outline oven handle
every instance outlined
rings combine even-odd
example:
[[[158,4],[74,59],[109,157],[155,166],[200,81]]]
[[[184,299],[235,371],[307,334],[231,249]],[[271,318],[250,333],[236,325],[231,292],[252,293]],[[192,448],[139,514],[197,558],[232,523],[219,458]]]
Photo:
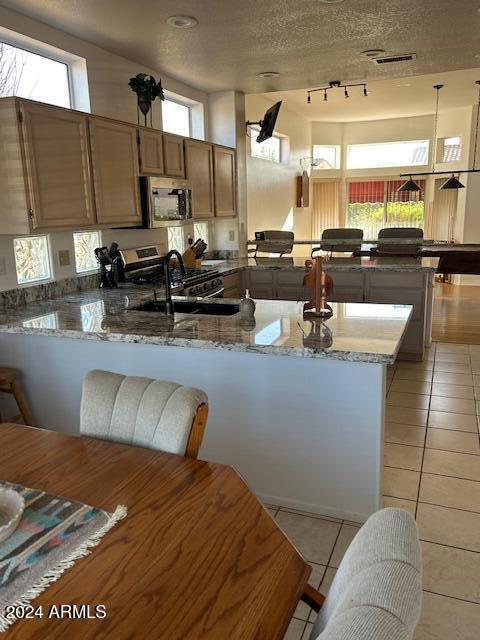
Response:
[[[221,297],[225,290],[223,286],[222,288],[218,289],[213,292],[208,294],[202,297],[207,298]]]

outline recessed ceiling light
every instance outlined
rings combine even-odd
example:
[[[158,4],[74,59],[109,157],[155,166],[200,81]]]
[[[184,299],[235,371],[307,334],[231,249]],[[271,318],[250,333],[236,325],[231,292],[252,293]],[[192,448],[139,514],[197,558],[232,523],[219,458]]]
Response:
[[[193,17],[181,15],[176,15],[168,18],[166,22],[171,26],[176,28],[183,29],[188,29],[193,27],[198,24],[198,20]]]
[[[337,4],[342,2],[345,0],[317,0],[321,3],[330,4]]]
[[[257,74],[257,77],[262,78],[271,78],[280,76],[280,73],[273,71],[265,71]]]
[[[381,49],[371,49],[369,50],[365,50],[361,52],[359,54],[368,58],[375,58],[385,53],[385,50]]]

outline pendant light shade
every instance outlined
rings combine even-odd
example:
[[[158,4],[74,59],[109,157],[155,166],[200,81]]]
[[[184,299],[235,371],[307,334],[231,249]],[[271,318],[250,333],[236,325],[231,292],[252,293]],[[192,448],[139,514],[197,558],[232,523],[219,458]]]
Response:
[[[417,183],[413,180],[411,176],[410,176],[409,180],[407,180],[403,185],[402,184],[398,190],[398,192],[416,192],[421,190],[421,189]]]
[[[459,180],[456,176],[452,174],[452,176],[448,179],[440,186],[440,190],[454,189],[458,189],[465,188],[465,187]]]

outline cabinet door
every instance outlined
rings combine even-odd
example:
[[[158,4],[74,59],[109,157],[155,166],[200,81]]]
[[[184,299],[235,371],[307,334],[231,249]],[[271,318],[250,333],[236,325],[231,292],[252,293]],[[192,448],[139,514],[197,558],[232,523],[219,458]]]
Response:
[[[140,172],[143,174],[154,175],[164,175],[163,147],[163,141],[162,134],[153,130],[139,129]]]
[[[26,103],[21,103],[21,117],[23,124],[23,133],[30,205],[31,224],[33,229],[43,228],[48,229],[89,226],[95,223],[95,210],[89,158],[88,131],[88,117],[79,113],[44,105]]]
[[[90,129],[92,160],[98,223],[115,226],[139,226],[141,222],[141,215],[139,191],[139,174],[137,140],[137,131],[136,127],[104,120],[100,118],[89,118]]]
[[[231,217],[236,215],[236,180],[235,157],[235,151],[229,148],[214,146],[214,170],[215,192],[215,215],[219,217]]]
[[[211,144],[194,140],[185,140],[186,166],[186,177],[192,184],[192,210],[194,218],[208,218],[214,216],[214,196],[213,173],[213,148]]]
[[[163,133],[163,147],[164,169],[164,175],[176,177],[185,177],[184,141],[183,138],[169,134]]]

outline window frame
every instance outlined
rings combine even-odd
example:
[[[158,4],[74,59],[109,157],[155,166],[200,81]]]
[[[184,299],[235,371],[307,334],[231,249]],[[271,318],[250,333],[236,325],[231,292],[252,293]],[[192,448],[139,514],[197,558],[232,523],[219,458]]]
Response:
[[[34,235],[15,236],[12,240],[16,278],[18,287],[24,287],[35,286],[39,283],[46,283],[54,281],[54,274],[51,247],[50,236],[47,234],[32,234]],[[47,277],[38,278],[22,282],[19,281],[19,276],[15,246],[15,240],[24,240],[33,239],[35,238],[44,238],[46,246],[46,253],[48,269],[49,273]]]
[[[98,264],[94,267],[90,269],[82,270],[78,270],[77,263],[77,258],[75,244],[75,235],[95,234],[94,233],[98,235],[98,247],[102,246],[102,239],[101,230],[91,229],[81,230],[72,232],[73,247],[73,251],[75,270],[76,275],[80,276],[83,275],[87,275],[98,272],[99,268]]]
[[[162,130],[173,135],[178,135],[189,138],[192,137],[192,105],[186,101],[182,101],[181,98],[172,98],[166,91],[165,95],[165,99],[162,103]],[[170,131],[165,128],[163,117],[163,106],[165,102],[170,102],[179,105],[188,109],[188,134],[179,133]]]
[[[383,182],[383,198],[382,202],[383,218],[382,224],[384,228],[389,226],[388,213],[388,203],[395,201],[389,199],[388,183],[393,182],[403,182],[398,180],[398,176],[385,176],[381,175],[379,176],[357,177],[347,178],[346,183],[345,217],[345,226],[348,228],[354,228],[350,226],[350,209],[349,192],[351,183],[378,182]],[[423,191],[423,200],[417,200],[423,202],[423,226],[418,228],[425,229],[426,219],[426,190],[427,186],[425,181],[425,187]]]
[[[277,165],[285,164],[287,162],[285,146],[288,142],[288,136],[283,135],[276,131],[273,132],[271,138],[276,138],[279,142],[279,147],[278,160],[270,160],[270,159],[255,155],[253,155],[252,150],[252,140],[254,136],[254,131],[257,135],[260,131],[260,127],[257,125],[251,125],[250,128],[249,142],[250,150],[250,158],[257,160],[265,161],[272,164]]]
[[[316,171],[336,171],[340,170],[341,166],[341,160],[342,150],[341,145],[329,144],[312,144],[312,162],[314,162],[316,158],[315,153],[315,147],[332,148],[335,150],[335,161],[333,167],[320,167],[312,165],[312,169]]]
[[[83,111],[87,113],[91,112],[88,78],[86,59],[72,53],[6,28],[0,25],[0,42],[32,54],[63,64],[67,67],[67,77],[70,109],[74,109]]]
[[[346,148],[345,167],[346,171],[360,171],[369,170],[373,171],[388,170],[397,167],[421,167],[428,166],[431,154],[431,140],[426,138],[422,139],[408,140],[396,140],[384,142],[356,143],[347,144]],[[410,143],[427,143],[427,153],[426,162],[422,164],[398,164],[374,166],[351,167],[349,163],[350,149],[364,147],[379,147],[398,144],[398,145],[407,144]]]

